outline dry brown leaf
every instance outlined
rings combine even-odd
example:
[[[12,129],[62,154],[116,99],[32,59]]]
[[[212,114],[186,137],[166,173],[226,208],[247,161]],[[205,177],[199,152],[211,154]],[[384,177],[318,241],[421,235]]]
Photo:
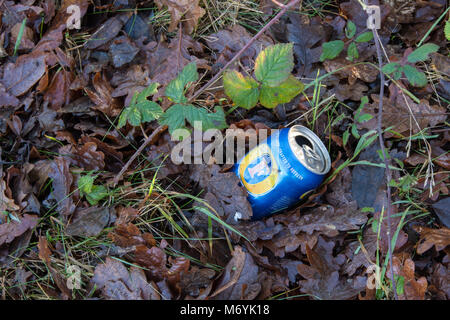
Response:
[[[38,216],[25,214],[24,216],[19,218],[20,222],[13,220],[6,222],[6,221],[0,224],[0,246],[11,243],[15,238],[19,237],[23,234],[29,230],[33,229],[37,225],[38,221]]]
[[[20,40],[18,50],[29,50],[34,48],[35,44],[33,38],[33,30],[27,26],[25,26]],[[15,44],[18,38],[22,23],[17,23],[11,30],[11,38],[10,42]]]
[[[49,102],[52,109],[57,110],[70,102],[70,85],[73,80],[73,74],[69,71],[64,70],[66,69],[62,69],[56,73],[51,82],[44,95],[44,100]]]
[[[299,281],[300,289],[302,292],[310,294],[314,298],[330,300],[349,299],[355,296],[365,288],[366,282],[364,277],[356,277],[353,281],[340,279],[339,272],[339,268],[343,261],[341,256],[334,257],[333,252],[334,242],[327,242],[320,236],[314,251],[308,245],[306,249],[308,259],[310,266],[301,263],[297,267],[298,271],[302,277],[306,279]]]
[[[122,263],[107,256],[105,263],[97,265],[91,282],[96,285],[106,299],[113,300],[159,300],[160,298],[156,286],[152,283],[147,282],[145,274],[143,270],[137,267],[132,266],[129,272],[127,269]]]
[[[150,233],[146,233],[142,234],[140,230],[132,223],[125,224],[121,224],[117,225],[113,232],[108,233],[108,237],[117,245],[124,248],[130,247],[138,245],[146,245],[150,247],[155,246],[156,242],[154,238]]]
[[[261,285],[258,281],[258,268],[254,263],[252,256],[248,253],[243,251],[240,246],[235,246],[233,253],[233,257],[225,268],[222,275],[219,279],[216,286],[217,288],[215,292],[211,294],[210,298],[220,300],[251,300],[256,298],[261,289]]]
[[[45,55],[41,54],[32,54],[22,55],[17,59],[15,63],[8,63],[5,67],[3,75],[3,79],[0,80],[7,92],[14,96],[18,97],[26,93],[33,85],[37,83],[46,72],[47,68],[45,61]]]
[[[167,7],[171,15],[171,22],[168,31],[173,32],[177,28],[180,21],[186,34],[191,34],[195,29],[197,25],[199,20],[206,12],[204,9],[199,6],[199,0],[154,0],[160,10],[163,7]]]
[[[221,173],[219,165],[192,165],[192,172],[191,176],[192,180],[197,181],[201,187],[205,189],[206,193],[204,198],[228,224],[236,224],[235,215],[238,211],[241,214],[239,219],[244,220],[249,220],[253,214],[251,206],[247,199],[247,191],[240,185],[239,180],[236,175],[232,172]],[[200,223],[208,220],[204,213],[198,212],[192,220],[198,219]]]
[[[73,180],[73,177],[69,169],[69,162],[66,158],[58,157],[52,161],[50,165],[50,169],[48,173],[48,177],[52,179],[53,191],[51,197],[57,201],[57,206],[60,217],[62,217],[65,222],[68,218],[74,211],[76,207],[73,201],[71,193],[71,188]]]
[[[427,251],[435,245],[437,251],[440,251],[446,248],[450,243],[450,229],[445,227],[438,229],[433,229],[425,227],[419,226],[414,226],[415,231],[419,233],[421,237],[417,249],[417,254],[422,254]]]
[[[86,142],[76,146],[69,144],[59,148],[59,153],[64,156],[64,158],[71,162],[70,164],[78,167],[83,168],[88,171],[93,170],[103,170],[105,166],[105,162],[104,160],[105,156],[103,152],[97,150],[97,144],[94,142]]]
[[[79,208],[74,212],[74,216],[72,220],[69,225],[65,229],[65,233],[70,236],[93,237],[98,235],[108,224],[110,220],[110,209],[107,207],[95,207]]]
[[[121,111],[121,108],[117,99],[112,97],[113,89],[106,78],[104,74],[102,77],[98,71],[94,77],[92,81],[95,91],[93,91],[87,88],[85,90],[89,97],[95,104],[95,108],[110,117],[115,117],[119,115]]]
[[[39,236],[38,247],[39,253],[39,257],[43,262],[49,266],[50,265],[50,261],[51,251],[49,248],[47,239],[43,236]]]
[[[445,121],[447,117],[445,108],[437,105],[430,105],[428,101],[423,99],[418,104],[406,95],[401,95],[401,89],[392,83],[389,88],[390,94],[389,98],[383,98],[383,111],[382,128],[392,127],[394,131],[401,135],[415,134],[429,126],[434,126]],[[359,125],[360,128],[375,129],[376,127],[377,112],[374,110],[378,108],[379,96],[373,93],[371,96],[374,102],[366,108],[364,113],[372,114],[374,117],[370,120]],[[385,132],[385,138],[396,136],[396,134],[391,132]],[[417,122],[412,118],[411,114],[414,116]]]
[[[398,296],[400,300],[424,300],[428,284],[425,277],[421,277],[418,279],[416,279],[415,274],[415,265],[414,261],[409,258],[402,262],[398,257],[394,256],[393,259],[393,264],[394,274],[398,276],[402,276],[404,279],[403,294],[399,294]],[[391,279],[391,272],[389,268],[386,275]]]
[[[305,232],[310,235],[315,231],[331,237],[338,235],[340,231],[347,231],[359,229],[359,226],[363,224],[367,221],[367,214],[357,209],[356,201],[349,203],[344,207],[336,208],[329,205],[319,207],[312,210],[307,214],[303,215],[295,222],[289,224],[288,227],[292,234],[297,234],[300,232]]]

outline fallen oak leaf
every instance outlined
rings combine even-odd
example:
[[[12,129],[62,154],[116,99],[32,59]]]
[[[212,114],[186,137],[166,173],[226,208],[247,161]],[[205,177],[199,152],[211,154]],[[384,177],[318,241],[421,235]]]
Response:
[[[299,274],[307,280],[299,280],[300,291],[311,295],[316,298],[330,300],[350,299],[355,296],[365,288],[366,284],[365,277],[356,277],[351,283],[350,279],[344,282],[339,276],[340,257],[333,257],[332,253],[334,245],[333,241],[327,242],[320,236],[314,250],[307,246],[306,248],[307,256],[310,266],[301,263],[297,267]]]
[[[233,253],[233,257],[224,269],[222,276],[218,279],[217,288],[209,297],[219,300],[231,300],[240,299],[251,300],[257,297],[261,289],[261,284],[257,282],[258,273],[258,268],[254,263],[252,256],[248,253],[243,251],[240,246],[235,246]]]
[[[102,293],[105,298],[111,300],[159,300],[160,298],[156,285],[152,282],[148,283],[145,274],[143,270],[137,267],[132,266],[129,272],[127,269],[122,263],[107,256],[105,263],[97,265],[95,269],[93,278],[91,279],[91,283],[96,286]]]
[[[428,284],[425,277],[421,277],[416,280],[415,273],[415,265],[414,261],[409,258],[402,262],[398,257],[394,256],[393,259],[393,266],[394,274],[403,278],[403,290],[401,290],[401,287],[397,289],[399,300],[424,300]],[[389,267],[387,274],[388,277],[391,278],[391,268]],[[396,282],[400,282],[397,279]]]
[[[319,207],[312,210],[311,213],[303,215],[295,222],[289,223],[288,228],[292,234],[297,234],[300,232],[305,232],[310,235],[315,231],[317,231],[330,237],[337,236],[340,231],[347,231],[359,229],[359,226],[363,224],[367,221],[367,214],[358,210],[355,200],[344,207],[336,209],[329,205]]]
[[[413,226],[414,230],[419,233],[421,237],[417,249],[417,253],[422,254],[427,251],[435,245],[436,250],[440,251],[446,248],[450,243],[450,229],[443,227],[439,229],[433,229],[425,227],[419,226]]]
[[[26,232],[35,228],[38,222],[38,216],[25,214],[23,217],[19,218],[20,221],[13,220],[0,224],[0,246],[11,243],[12,241]]]

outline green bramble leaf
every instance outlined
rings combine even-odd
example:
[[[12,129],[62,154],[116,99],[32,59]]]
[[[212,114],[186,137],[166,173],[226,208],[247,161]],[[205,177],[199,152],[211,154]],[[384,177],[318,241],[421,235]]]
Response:
[[[396,62],[392,62],[387,64],[382,67],[382,71],[386,74],[390,74],[397,70],[400,66],[400,64]]]
[[[173,80],[168,84],[165,90],[165,94],[169,99],[175,103],[187,103],[188,101],[184,94],[185,87],[190,83],[197,81],[199,76],[198,75],[196,63],[192,62],[184,67],[180,74]]]
[[[260,99],[260,103],[264,106],[268,108],[275,108],[278,104],[285,103],[289,102],[302,91],[304,87],[303,83],[298,80],[294,76],[290,75],[285,81],[278,86],[274,87],[266,86],[263,85],[261,89]]]
[[[92,205],[96,205],[102,199],[109,195],[107,188],[103,186],[94,185],[94,181],[96,177],[88,174],[83,176],[78,179],[78,188],[81,196],[85,196],[87,201]]]
[[[199,124],[200,122],[203,131],[213,128],[222,129],[227,127],[224,113],[221,107],[215,107],[216,113],[210,113],[205,109],[196,107],[192,105],[175,104],[168,109],[166,111],[158,120],[161,125],[167,125],[171,135],[177,129],[186,129],[186,120],[195,128],[199,129]]]
[[[142,123],[141,122],[142,117],[139,109],[134,106],[130,108],[130,109],[127,116],[128,122],[133,126],[138,126]]]
[[[135,92],[129,106],[123,110],[119,118],[118,124],[117,128],[122,128],[126,124],[127,120],[132,126],[138,126],[142,123],[151,121],[159,118],[163,112],[160,106],[156,103],[147,99],[151,95],[157,93],[157,87],[160,85],[157,83],[152,83],[140,93]]]
[[[373,35],[372,31],[368,31],[359,35],[355,40],[358,43],[371,41],[373,39]]]
[[[414,86],[422,87],[426,85],[427,84],[427,80],[426,75],[422,72],[417,70],[416,68],[409,65],[403,65],[402,70],[405,75],[410,83]]]
[[[407,60],[411,63],[415,63],[420,61],[424,61],[428,59],[430,53],[432,53],[438,51],[439,47],[435,44],[431,43],[427,43],[418,48],[408,55]]]
[[[158,122],[162,125],[167,125],[168,127],[169,133],[172,134],[174,130],[181,128],[186,128],[185,121],[185,116],[184,109],[186,105],[179,104],[175,104],[166,110],[162,116],[158,119]]]
[[[394,81],[395,80],[399,80],[402,76],[402,68],[400,68],[396,70],[393,74]]]
[[[242,107],[246,109],[250,109],[256,105],[258,101],[259,93],[259,85],[257,81],[250,77],[245,77],[240,73],[234,70],[226,71],[223,77],[223,83],[225,92],[233,101],[236,105]]]
[[[141,117],[141,123],[145,122],[149,122],[159,118],[163,113],[163,111],[161,107],[156,103],[155,102],[146,100],[145,102],[141,102],[136,104],[135,108],[139,110]]]
[[[80,194],[87,194],[91,192],[95,178],[90,175],[86,175],[81,177],[78,179],[78,187]]]
[[[445,36],[448,41],[450,41],[450,20],[446,21],[446,22],[444,30]]]
[[[349,39],[353,38],[355,36],[356,32],[356,26],[350,19],[347,23],[345,30],[346,37]]]
[[[359,57],[359,54],[355,43],[353,42],[348,46],[347,55],[347,59],[351,61],[353,61]]]
[[[320,57],[320,61],[322,62],[326,60],[326,59],[330,59],[330,60],[335,58],[341,53],[344,48],[344,42],[341,40],[334,40],[336,41],[326,42],[322,44],[322,53]]]
[[[268,47],[261,51],[256,59],[254,72],[256,79],[266,86],[277,86],[288,78],[294,66],[293,57],[293,46],[292,42],[287,44],[278,44]]]
[[[223,129],[227,127],[225,118],[225,114],[222,108],[218,106],[214,107],[216,112],[213,113],[203,108],[195,107],[191,105],[190,107],[186,109],[186,120],[196,129],[205,131],[209,129]],[[198,126],[201,124],[201,127]]]
[[[121,128],[126,124],[128,117],[129,111],[130,113],[130,108],[125,108],[122,112],[119,118],[119,119],[117,127],[118,128],[120,129]]]
[[[97,205],[100,200],[101,202],[101,200],[109,195],[108,190],[102,185],[94,185],[92,188],[91,192],[85,195],[86,196],[86,200],[92,205]]]

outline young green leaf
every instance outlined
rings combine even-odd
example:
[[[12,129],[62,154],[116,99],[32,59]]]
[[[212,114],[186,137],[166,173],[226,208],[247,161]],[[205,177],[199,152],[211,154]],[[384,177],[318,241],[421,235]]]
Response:
[[[293,57],[293,46],[292,42],[287,44],[277,44],[266,48],[260,52],[255,62],[255,69],[254,71],[256,79],[267,86],[277,86],[288,78],[294,66]]]
[[[87,194],[91,192],[95,178],[90,175],[86,175],[81,177],[78,179],[78,184],[79,192],[82,194]]]
[[[426,75],[422,72],[418,71],[416,68],[409,65],[405,65],[401,68],[410,83],[414,86],[424,87],[427,83],[427,80]]]
[[[175,104],[166,110],[162,116],[158,119],[158,122],[162,125],[167,125],[168,127],[169,133],[171,134],[177,129],[181,128],[185,128],[185,116],[184,109],[186,105],[179,104]]]
[[[98,185],[94,185],[92,188],[91,192],[85,195],[86,196],[86,200],[92,205],[97,205],[99,201],[108,196],[108,190],[102,185],[96,186]]]
[[[265,86],[263,85],[261,89],[260,99],[260,103],[264,106],[268,108],[275,108],[278,104],[285,103],[289,102],[302,91],[304,87],[303,83],[298,80],[294,76],[290,75],[283,83],[276,87]]]
[[[435,44],[431,43],[427,43],[418,48],[408,55],[407,60],[411,63],[415,63],[420,61],[424,61],[428,59],[429,54],[438,51],[439,47]]]
[[[177,129],[186,128],[186,119],[195,128],[199,129],[199,121],[201,124],[202,130],[206,130],[212,128],[222,129],[226,127],[225,115],[221,107],[216,107],[216,113],[210,113],[206,110],[202,108],[198,108],[192,105],[175,104],[168,109],[166,111],[159,119],[159,123],[162,125],[167,125],[171,135]]]
[[[371,41],[373,39],[373,35],[372,31],[368,31],[359,35],[355,40],[358,43]]]
[[[359,54],[355,43],[353,42],[348,46],[347,55],[348,60],[353,61],[359,57]]]
[[[258,84],[253,78],[249,77],[245,77],[240,73],[234,70],[226,71],[223,77],[223,83],[225,92],[233,101],[237,105],[244,108],[249,109],[255,106],[258,101],[259,93]]]
[[[209,129],[223,129],[227,127],[225,118],[225,114],[222,108],[218,106],[214,107],[216,112],[209,112],[205,109],[192,106],[186,110],[186,120],[196,129],[205,131]],[[201,127],[198,125],[201,124]]]
[[[190,83],[197,81],[199,76],[198,75],[196,63],[192,62],[184,67],[180,74],[173,80],[168,84],[165,91],[165,95],[172,101],[176,103],[187,103],[187,99],[184,95],[184,90],[186,86]]]
[[[320,61],[322,62],[326,60],[327,59],[333,59],[337,57],[342,51],[344,48],[344,42],[341,40],[334,40],[336,41],[326,42],[322,44],[322,53],[320,57]]]
[[[129,106],[123,110],[119,118],[118,124],[118,128],[123,127],[127,121],[134,126],[138,126],[142,123],[151,121],[159,118],[163,112],[160,106],[156,103],[147,99],[151,95],[155,94],[159,85],[158,83],[152,83],[145,89],[139,93],[135,92]]]
[[[350,20],[348,20],[345,30],[346,36],[349,39],[353,38],[355,36],[356,32],[356,25]]]
[[[133,126],[138,126],[142,123],[141,122],[142,117],[139,109],[134,106],[132,108],[131,106],[127,116],[128,122]]]
[[[134,107],[139,110],[141,117],[141,122],[149,122],[153,120],[158,119],[163,113],[163,111],[161,107],[156,103],[152,101],[145,100],[145,101],[137,103]]]
[[[382,67],[382,71],[386,74],[390,74],[397,70],[400,66],[400,64],[396,62],[392,62],[387,64]]]

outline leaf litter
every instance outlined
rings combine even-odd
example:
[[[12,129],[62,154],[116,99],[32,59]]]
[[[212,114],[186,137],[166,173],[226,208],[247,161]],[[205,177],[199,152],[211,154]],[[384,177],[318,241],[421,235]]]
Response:
[[[356,0],[340,2],[339,9],[308,16],[292,9],[252,44],[228,70],[253,85],[260,103],[252,111],[237,107],[226,80],[219,80],[196,100],[189,99],[248,43],[262,26],[240,21],[246,15],[224,16],[231,23],[216,29],[204,1],[165,0],[121,3],[120,10],[111,5],[107,12],[99,12],[93,3],[83,0],[61,1],[4,2],[0,32],[0,126],[1,138],[0,221],[0,266],[11,271],[5,279],[7,298],[18,299],[32,293],[62,299],[87,298],[139,300],[184,299],[266,299],[283,295],[312,299],[386,299],[394,296],[389,287],[389,265],[381,289],[374,291],[367,287],[375,265],[382,267],[388,248],[387,228],[395,238],[393,265],[399,299],[448,299],[448,174],[448,61],[441,21],[431,29],[446,7],[444,1],[438,0],[404,6],[404,1],[390,1],[381,5],[382,27],[379,32],[388,60],[425,72],[428,83],[419,88],[406,71],[397,79],[387,82],[382,123],[392,166],[397,166],[391,185],[394,202],[390,224],[385,216],[386,184],[377,142],[360,153],[355,151],[362,135],[376,127],[380,91],[374,43],[356,40],[366,31],[367,15]],[[244,188],[229,167],[212,163],[197,165],[176,164],[169,155],[176,144],[169,136],[175,127],[190,127],[194,111],[211,126],[257,130],[284,127],[292,123],[308,125],[325,141],[335,163],[329,180],[302,205],[259,221],[251,221],[253,213]],[[294,57],[278,75],[261,67],[261,51],[270,61],[272,49],[289,48]],[[56,260],[66,258],[86,268],[81,292],[67,287],[68,273]],[[170,126],[163,129],[133,162],[116,188],[110,183],[137,149],[157,128],[156,121]],[[292,97],[282,89],[264,91],[265,87],[297,85],[300,78],[307,85],[305,93],[286,104]],[[69,29],[67,9],[71,4],[80,6],[81,30]],[[139,124],[128,117],[121,127],[117,122],[125,109],[140,112]],[[413,49],[421,41],[437,49],[429,55]],[[323,60],[323,49],[337,45],[343,49]],[[195,66],[189,81],[180,81],[179,74]],[[276,12],[273,2],[256,3],[267,12]],[[353,156],[360,164],[338,167]],[[133,98],[153,85],[156,92]],[[358,112],[359,101],[367,95],[369,102]],[[158,110],[147,118],[146,109],[157,104]],[[79,182],[95,178],[86,190]],[[183,115],[175,125],[170,113]],[[319,90],[311,81],[321,76]],[[419,137],[426,134],[428,149]],[[405,199],[416,201],[410,208]],[[433,171],[425,171],[431,160]],[[311,116],[315,104],[319,113]]]

